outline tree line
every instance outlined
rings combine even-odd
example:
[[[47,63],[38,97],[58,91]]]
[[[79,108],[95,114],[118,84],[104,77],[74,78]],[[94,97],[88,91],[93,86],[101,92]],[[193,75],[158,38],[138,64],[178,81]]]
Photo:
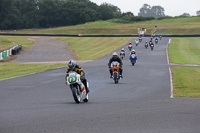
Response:
[[[112,19],[116,22],[123,23],[131,22],[144,21],[151,20],[157,18],[166,18],[163,7],[159,6],[151,6],[145,3],[140,9],[137,17],[133,13],[129,12],[122,13],[118,7],[111,4],[105,3],[98,5],[94,3],[89,0],[0,0],[0,30],[20,29],[35,28],[45,28],[63,26],[68,26],[86,23],[87,22],[91,22],[101,20],[107,20]],[[186,12],[183,16],[190,16]],[[200,11],[197,11],[197,15],[199,15]]]
[[[0,0],[0,30],[14,29],[37,28],[42,28],[62,26],[68,26],[72,25],[81,24],[87,22],[95,21],[100,20],[106,20],[114,18],[120,17],[122,13],[121,12],[119,8],[115,6],[110,4],[104,3],[99,6],[89,0]]]

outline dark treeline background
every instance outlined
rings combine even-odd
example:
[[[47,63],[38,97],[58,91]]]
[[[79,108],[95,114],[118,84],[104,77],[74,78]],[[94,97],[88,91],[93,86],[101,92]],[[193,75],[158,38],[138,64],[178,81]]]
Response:
[[[3,30],[14,29],[37,28],[42,28],[62,26],[66,26],[80,24],[87,22],[89,22],[99,20],[106,20],[114,18],[119,18],[122,14],[119,8],[115,6],[110,4],[104,3],[99,6],[96,4],[88,0],[0,0],[0,29]]]
[[[112,22],[121,23],[131,23],[141,21],[146,21],[156,19],[173,18],[169,16],[165,16],[164,8],[160,6],[151,6],[145,3],[140,9],[137,17],[133,13],[129,12],[122,13],[118,7],[111,4],[105,3],[101,4],[100,6],[94,3],[89,0],[0,0],[0,30],[13,30],[17,29],[40,28],[44,28],[64,26],[68,26],[86,23],[87,22],[91,22],[101,20],[107,20],[112,19]],[[180,17],[187,16],[191,16],[187,13],[183,13]],[[197,15],[199,15],[200,11],[197,11]]]

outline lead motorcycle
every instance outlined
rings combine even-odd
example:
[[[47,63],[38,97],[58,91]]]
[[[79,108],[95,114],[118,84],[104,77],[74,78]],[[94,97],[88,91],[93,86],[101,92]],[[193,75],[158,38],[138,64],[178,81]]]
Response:
[[[112,62],[111,65],[111,71],[112,69],[114,83],[117,84],[118,83],[120,78],[119,71],[119,63],[117,62]]]
[[[80,74],[79,74],[75,72],[70,72],[68,77],[67,78],[67,85],[69,85],[72,92],[73,97],[76,103],[79,103],[83,101],[84,102],[88,102],[88,93],[86,93],[85,85],[82,82],[80,78],[81,77]],[[87,86],[89,89],[89,84],[87,81]]]

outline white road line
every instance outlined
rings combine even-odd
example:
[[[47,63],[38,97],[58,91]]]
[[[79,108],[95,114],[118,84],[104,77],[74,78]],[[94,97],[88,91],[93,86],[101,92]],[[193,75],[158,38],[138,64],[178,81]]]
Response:
[[[22,77],[36,74],[44,72],[50,70],[55,70],[53,69],[49,69],[47,70],[41,71],[29,74],[27,74],[15,77],[4,79],[0,80],[0,82],[3,81],[11,79],[19,78]],[[66,68],[64,67],[60,67],[59,68],[55,68],[55,69]]]
[[[174,98],[173,95],[173,81],[172,76],[171,67],[169,66],[170,79],[171,93],[170,98]],[[170,42],[171,44],[171,40],[170,38],[166,49],[167,58],[168,66],[169,64],[169,60],[168,49]]]

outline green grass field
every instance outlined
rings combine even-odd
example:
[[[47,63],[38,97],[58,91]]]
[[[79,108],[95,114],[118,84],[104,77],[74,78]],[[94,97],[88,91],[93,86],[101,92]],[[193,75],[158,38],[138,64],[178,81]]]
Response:
[[[14,36],[0,36],[0,51],[6,50],[11,48],[17,44],[22,45],[23,49],[25,49],[31,46],[32,46],[33,42],[33,41],[32,37],[28,37]]]
[[[181,35],[188,34],[200,34],[200,16],[195,16],[197,17],[192,17],[174,18],[159,20],[145,21],[126,24],[118,23],[114,23],[111,21],[113,20],[92,22],[84,24],[74,26],[60,27],[56,28],[40,29],[31,29],[12,31],[2,31],[0,32],[13,33],[24,33],[31,34],[29,33],[48,34],[73,34],[78,35],[79,33],[84,34],[93,34],[100,35],[98,34],[105,35],[113,35],[117,34],[119,35],[128,34],[132,35],[133,34],[137,34],[138,28],[147,28],[148,35],[152,33],[151,32],[154,28],[156,24],[158,26],[158,30],[157,34],[173,34],[171,35],[177,34]]]
[[[200,68],[186,67],[171,67],[173,76],[174,96],[177,97],[200,97],[200,83],[199,85],[200,79]],[[200,48],[199,41],[200,43],[200,38],[172,38],[172,42],[169,46],[168,50],[169,50],[170,63],[179,64],[193,64],[200,65]]]
[[[109,54],[114,51],[123,46],[131,40],[132,38],[119,37],[119,38],[108,37],[100,38],[102,37],[85,38],[81,37],[77,38],[73,37],[69,37],[65,38],[61,37],[62,38],[56,38],[62,40],[67,43],[68,43],[71,50],[75,51],[76,54],[80,60],[94,60],[100,58]]]
[[[171,63],[180,64],[195,64],[200,65],[200,38],[172,38],[172,42],[169,47],[169,53],[170,61]]]
[[[200,97],[200,68],[182,67],[172,67],[173,82],[174,90],[174,97]]]
[[[62,67],[66,66],[66,64],[32,64],[16,63],[0,63],[0,80],[13,77],[24,75],[37,72],[46,70],[51,69]],[[66,73],[62,74],[65,75],[65,74]]]

